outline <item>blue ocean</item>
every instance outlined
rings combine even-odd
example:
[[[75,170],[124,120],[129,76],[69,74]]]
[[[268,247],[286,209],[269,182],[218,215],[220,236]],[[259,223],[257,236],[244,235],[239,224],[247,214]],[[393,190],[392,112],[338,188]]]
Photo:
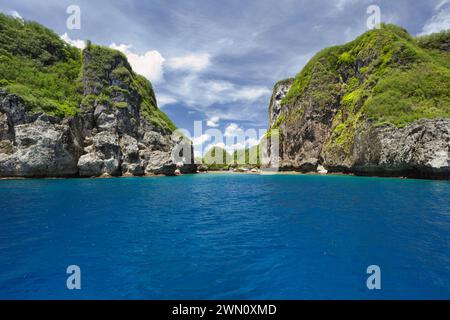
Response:
[[[0,180],[0,299],[434,299],[450,299],[450,182],[345,176],[202,174],[176,177],[92,179]],[[69,290],[66,285],[69,265],[79,265],[81,290]],[[380,266],[381,289],[369,290],[367,268],[372,265]]]

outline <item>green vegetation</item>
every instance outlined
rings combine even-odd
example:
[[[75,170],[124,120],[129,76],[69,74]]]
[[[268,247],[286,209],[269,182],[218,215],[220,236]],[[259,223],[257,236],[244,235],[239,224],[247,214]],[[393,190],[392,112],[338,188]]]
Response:
[[[82,51],[65,43],[57,34],[37,23],[20,20],[0,13],[0,88],[10,93],[16,94],[24,100],[28,111],[32,113],[42,111],[50,115],[54,115],[63,117],[76,115],[84,108],[91,108],[99,103],[114,108],[128,108],[128,102],[139,105],[141,113],[157,128],[171,132],[177,128],[164,113],[158,109],[152,85],[146,78],[133,72],[125,56],[121,52],[104,47],[93,45],[88,40],[86,49]]]
[[[376,126],[389,124],[401,127],[422,118],[431,118],[450,117],[450,30],[428,36],[413,38],[402,28],[392,25],[382,25],[381,29],[368,31],[350,43],[325,49],[312,58],[296,77],[290,90],[282,102],[288,111],[282,121],[289,125],[293,124],[311,104],[316,108],[326,108],[338,106],[338,112],[333,120],[331,138],[325,150],[341,150],[345,154],[350,154],[356,130],[369,121]]]
[[[339,100],[342,106],[340,118],[343,122],[335,126],[336,139],[342,142],[340,132],[347,134],[354,126],[353,119],[362,115],[380,125],[388,123],[401,127],[417,119],[426,118],[450,117],[450,65],[449,46],[450,32],[446,31],[426,37],[413,38],[402,28],[392,25],[382,25],[381,29],[368,31],[353,41],[344,45],[332,47],[319,52],[303,69],[297,76],[291,89],[283,101],[283,104],[295,105],[294,110],[302,109],[302,103],[310,98],[318,105],[324,107]],[[347,130],[342,130],[344,125]],[[291,113],[286,120],[290,119]]]
[[[220,147],[216,146],[213,146],[207,151],[203,157],[202,162],[202,163],[208,167],[208,170],[227,170],[232,162],[232,158],[230,154],[224,149]]]
[[[266,133],[264,137],[266,138],[266,139],[271,137],[272,136],[274,132],[278,132],[275,130],[279,129],[280,125],[284,122],[285,118],[285,116],[284,115],[280,115],[275,122],[269,129]]]
[[[282,104],[292,104],[298,101],[310,86],[312,88],[315,81],[320,80],[321,84],[325,84],[325,79],[332,75],[331,71],[334,65],[337,65],[338,57],[336,54],[337,47],[332,47],[323,50],[313,57],[295,78],[292,86],[285,98],[283,99]],[[313,94],[320,96],[320,90],[311,90]]]
[[[239,150],[236,150],[231,154],[221,147],[215,146],[208,150],[200,161],[204,165],[208,167],[208,170],[217,171],[223,170],[227,170],[230,168],[249,168],[260,167],[261,164],[259,150],[260,152],[260,145],[256,145],[252,147]]]
[[[431,35],[421,36],[416,38],[416,43],[421,47],[427,49],[433,49],[448,53],[449,53],[450,49],[450,30],[446,30],[441,32],[432,34]]]
[[[79,104],[82,100],[80,75],[81,65],[81,54],[79,50],[66,44],[54,33],[48,29],[34,22],[25,22],[0,13],[0,87],[23,98],[30,111],[43,111],[53,115],[73,115],[77,113]]]
[[[173,132],[176,128],[167,116],[157,108],[157,104],[153,88],[150,82],[142,76],[135,73],[132,69],[123,53],[106,47],[98,46],[90,44],[83,52],[84,70],[83,81],[89,97],[86,102],[83,101],[82,105],[91,105],[93,99],[95,96],[94,103],[100,103],[119,108],[127,108],[129,104],[125,101],[130,101],[135,104],[139,104],[141,112],[146,119],[155,126],[169,132]]]
[[[176,126],[172,122],[165,113],[160,110],[157,106],[156,100],[153,88],[150,82],[144,77],[140,75],[136,75],[135,81],[138,92],[143,98],[141,102],[141,111],[144,116],[149,121],[158,128],[162,128],[171,132],[176,131]]]
[[[260,152],[260,146],[259,144],[252,147],[234,151],[232,158],[233,158],[235,167],[244,167],[249,168],[258,167],[258,169],[261,165]]]

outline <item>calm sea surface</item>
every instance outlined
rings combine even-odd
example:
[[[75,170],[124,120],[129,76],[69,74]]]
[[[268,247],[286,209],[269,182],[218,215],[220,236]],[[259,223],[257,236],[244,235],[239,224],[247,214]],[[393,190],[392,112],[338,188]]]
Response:
[[[180,177],[42,180],[0,180],[0,299],[107,299],[307,299],[450,298],[450,182],[341,176],[293,175],[188,175]],[[81,290],[67,290],[66,285],[66,267],[77,264],[81,269]],[[368,290],[366,268],[377,264],[381,269],[381,290]]]

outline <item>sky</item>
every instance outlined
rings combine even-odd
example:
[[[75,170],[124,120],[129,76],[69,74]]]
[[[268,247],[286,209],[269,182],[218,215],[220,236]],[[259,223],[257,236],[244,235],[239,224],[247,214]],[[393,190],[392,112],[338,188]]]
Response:
[[[217,142],[210,139],[205,129],[218,129],[226,135],[238,130],[266,129],[268,120],[268,106],[274,83],[282,79],[295,76],[315,53],[326,47],[348,42],[367,30],[368,7],[373,4],[380,8],[382,22],[398,24],[414,35],[427,34],[450,28],[450,0],[285,0],[152,0],[148,1],[88,0],[0,0],[0,11],[27,20],[37,21],[52,29],[66,41],[81,47],[88,38],[94,43],[118,49],[126,54],[134,70],[148,78],[154,86],[159,106],[179,128],[187,129],[191,134],[198,154]],[[70,5],[77,5],[80,9],[80,29],[68,29],[66,22],[72,12],[66,13]],[[204,132],[193,132],[194,121],[200,121]],[[229,150],[243,146],[232,141],[224,146]],[[247,145],[256,144],[258,139],[251,138],[246,141]]]

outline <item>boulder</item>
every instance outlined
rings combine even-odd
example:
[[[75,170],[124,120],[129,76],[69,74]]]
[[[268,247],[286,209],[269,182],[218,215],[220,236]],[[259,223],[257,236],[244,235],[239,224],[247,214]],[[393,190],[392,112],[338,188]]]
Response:
[[[175,163],[172,161],[170,153],[165,152],[161,151],[150,151],[146,156],[148,163],[145,169],[145,173],[148,175],[174,175],[177,168]]]
[[[120,140],[121,160],[121,166],[122,174],[125,175],[142,176],[144,173],[145,162],[140,157],[140,151],[137,139],[134,138],[128,135],[123,135]]]
[[[42,119],[30,123],[16,125],[14,128],[14,141],[3,140],[0,147],[0,176],[46,177],[76,176],[78,172],[77,162],[82,150],[80,138],[77,134],[77,130],[71,127],[74,123],[53,124]]]
[[[111,176],[117,176],[121,174],[120,169],[120,149],[118,135],[107,131],[102,131],[93,137],[93,145],[88,147],[88,153],[80,157],[79,162],[78,160],[79,175],[83,177],[100,176],[104,174],[107,174]]]
[[[318,172],[316,173],[322,174],[326,174],[328,173],[328,169],[327,171],[324,166],[320,165],[318,165],[316,171]]]

